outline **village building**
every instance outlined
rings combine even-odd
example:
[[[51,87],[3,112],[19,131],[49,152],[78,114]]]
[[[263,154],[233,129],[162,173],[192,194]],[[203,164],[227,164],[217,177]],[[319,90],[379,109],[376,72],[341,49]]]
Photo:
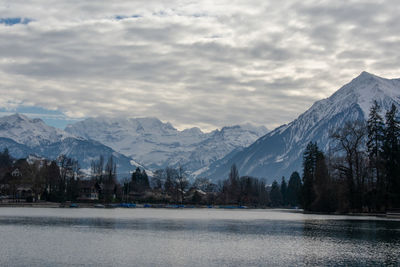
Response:
[[[95,181],[89,180],[81,180],[78,185],[79,189],[79,196],[77,199],[77,200],[84,201],[94,201],[99,199],[99,189]]]
[[[17,168],[16,168],[11,172],[11,176],[14,177],[21,177],[22,175],[21,171]]]

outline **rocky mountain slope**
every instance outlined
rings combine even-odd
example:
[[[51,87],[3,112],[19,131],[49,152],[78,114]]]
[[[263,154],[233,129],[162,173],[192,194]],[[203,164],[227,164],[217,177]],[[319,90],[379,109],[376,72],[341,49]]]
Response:
[[[181,165],[191,173],[208,166],[213,162],[222,158],[233,150],[240,149],[249,145],[268,131],[263,127],[257,127],[249,125],[227,127],[208,133],[203,133],[199,128],[193,128],[180,131],[176,129],[169,123],[164,123],[155,118],[139,118],[135,119],[119,118],[90,118],[67,127],[65,131],[47,125],[40,119],[32,119],[20,114],[15,114],[0,118],[0,149],[8,147],[12,155],[16,157],[26,157],[32,154],[50,159],[54,159],[63,154],[78,160],[83,169],[89,170],[92,161],[103,155],[105,159],[113,154],[118,166],[118,172],[121,177],[129,176],[129,172],[139,166],[144,167],[149,170],[171,166],[175,167]]]
[[[164,123],[155,118],[90,118],[67,126],[65,130],[72,135],[79,136],[83,138],[98,141],[131,158],[150,169],[162,168],[168,166],[174,166],[181,165],[190,172],[203,168],[215,161],[223,157],[235,149],[246,147],[268,131],[265,127],[256,127],[248,124],[241,126],[224,127],[220,130],[216,130],[210,133],[203,133],[199,128],[193,128],[180,131],[176,129],[169,123]]]
[[[8,148],[11,154],[17,158],[27,157],[32,154],[50,159],[55,159],[60,155],[66,155],[79,161],[82,169],[90,170],[92,160],[97,160],[101,154],[106,159],[112,155],[115,158],[120,176],[127,176],[131,170],[135,169],[136,165],[132,163],[132,159],[114,151],[113,149],[93,140],[89,140],[75,136],[64,131],[47,125],[40,119],[32,119],[20,114],[16,114],[0,118],[0,149]]]
[[[389,109],[392,103],[400,107],[400,79],[385,79],[366,72],[363,72],[349,83],[345,85],[328,98],[315,102],[312,107],[302,114],[294,121],[286,125],[281,126],[259,139],[252,145],[238,152],[229,154],[224,158],[215,162],[207,169],[197,175],[209,177],[213,179],[219,179],[227,177],[231,165],[235,163],[241,175],[249,175],[267,178],[270,183],[274,179],[279,179],[283,176],[288,177],[292,172],[298,170],[301,174],[302,154],[307,144],[311,141],[317,142],[319,147],[325,151],[329,149],[330,140],[329,136],[331,132],[344,125],[344,121],[367,119],[372,101],[377,100],[384,110]]]

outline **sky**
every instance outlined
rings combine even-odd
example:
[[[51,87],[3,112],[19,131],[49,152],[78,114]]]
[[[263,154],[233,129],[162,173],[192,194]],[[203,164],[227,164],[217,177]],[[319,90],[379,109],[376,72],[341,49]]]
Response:
[[[343,85],[364,71],[388,78],[400,78],[400,6],[397,0],[359,0],[337,1],[308,0],[268,1],[264,0],[176,1],[148,0],[144,1],[74,0],[0,0],[0,115],[16,112],[40,116],[51,125],[62,128],[68,123],[88,117],[104,116],[113,117],[154,117],[170,122],[178,129],[199,127],[206,132],[227,125],[242,124],[248,122],[271,129],[291,121],[307,109],[317,100],[328,97]]]

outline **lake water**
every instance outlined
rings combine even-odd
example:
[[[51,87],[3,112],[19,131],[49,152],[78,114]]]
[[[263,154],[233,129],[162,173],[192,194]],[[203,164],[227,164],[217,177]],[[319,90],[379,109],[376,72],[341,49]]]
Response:
[[[279,266],[338,265],[357,266],[400,265],[400,221],[368,217],[309,215],[280,210],[230,210],[208,209],[82,209],[0,208],[0,266],[187,266]]]

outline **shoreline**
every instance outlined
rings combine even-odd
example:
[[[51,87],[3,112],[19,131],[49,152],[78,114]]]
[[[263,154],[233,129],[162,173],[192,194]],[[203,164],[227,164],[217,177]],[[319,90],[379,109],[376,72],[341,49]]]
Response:
[[[299,213],[311,215],[331,215],[336,216],[340,215],[351,216],[359,216],[382,217],[389,218],[387,213],[342,213],[336,212],[332,213],[316,212],[308,212],[301,209],[280,208],[262,207],[253,207],[230,205],[197,205],[165,204],[129,204],[132,206],[125,206],[121,205],[122,203],[109,204],[93,203],[87,203],[73,202],[69,203],[45,202],[35,202],[31,203],[27,202],[13,202],[1,203],[0,201],[0,208],[4,207],[11,208],[69,208],[73,209],[80,208],[91,208],[95,209],[102,208],[108,209],[119,208],[129,209],[142,208],[150,208],[173,209],[218,209],[225,210],[229,209],[240,210],[283,210],[289,212],[295,213]],[[397,215],[393,217],[400,218]],[[74,204],[74,207],[69,205]]]

